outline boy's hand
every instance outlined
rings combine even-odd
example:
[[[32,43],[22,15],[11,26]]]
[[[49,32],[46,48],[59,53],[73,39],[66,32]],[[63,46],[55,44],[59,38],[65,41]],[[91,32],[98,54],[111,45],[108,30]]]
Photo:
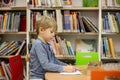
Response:
[[[71,65],[66,65],[68,66],[63,66],[63,71],[66,72],[73,72],[79,69],[77,68],[76,67]]]

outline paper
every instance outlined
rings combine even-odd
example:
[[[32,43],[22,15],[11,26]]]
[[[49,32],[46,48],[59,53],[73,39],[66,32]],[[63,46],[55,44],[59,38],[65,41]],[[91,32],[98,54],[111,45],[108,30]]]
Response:
[[[62,72],[59,74],[68,75],[74,75],[83,74],[78,70],[74,72]]]

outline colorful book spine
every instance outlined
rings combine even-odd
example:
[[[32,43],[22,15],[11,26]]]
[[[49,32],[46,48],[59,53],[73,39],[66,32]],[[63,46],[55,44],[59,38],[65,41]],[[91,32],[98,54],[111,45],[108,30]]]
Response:
[[[109,47],[110,49],[111,57],[114,58],[115,58],[115,51],[114,44],[112,38],[108,38]]]
[[[68,10],[64,11],[64,28],[63,26],[64,31],[70,31],[71,30],[70,23],[70,12],[71,11]]]
[[[74,55],[74,52],[70,41],[66,41],[67,46],[68,48],[68,52],[69,50],[70,55]]]

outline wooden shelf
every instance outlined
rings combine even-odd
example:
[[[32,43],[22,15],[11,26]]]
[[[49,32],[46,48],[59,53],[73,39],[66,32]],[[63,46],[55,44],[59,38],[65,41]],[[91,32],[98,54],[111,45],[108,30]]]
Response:
[[[84,33],[76,32],[59,32],[55,34],[62,35],[98,35],[98,33],[88,32],[82,32]]]
[[[42,7],[38,8],[28,8],[31,10],[54,10],[58,9],[63,10],[99,10],[99,8],[97,7],[60,7],[56,8],[52,7]]]
[[[28,8],[25,6],[11,6],[11,9],[14,10],[26,10]]]
[[[54,55],[59,59],[65,59],[70,60],[68,59],[72,60],[75,60],[75,58],[76,60],[75,55]]]
[[[6,35],[11,34],[26,34],[26,32],[0,32],[0,34],[8,34]]]
[[[2,7],[1,6],[0,11],[6,11],[9,10],[7,11],[16,10],[14,11],[18,10],[16,11],[22,10],[26,10],[26,6],[12,6],[8,7]]]
[[[0,11],[12,10],[11,9],[10,7],[2,7],[1,9],[0,7]]]
[[[38,8],[28,8],[31,10],[56,10],[56,8],[45,7],[42,7]]]
[[[98,35],[98,33],[88,32],[81,32],[83,33],[77,32],[58,32],[55,34],[60,35]],[[29,34],[34,34],[35,36],[36,32],[29,32]]]
[[[110,10],[115,11],[118,10],[116,11],[120,10],[120,7],[103,7],[102,10]]]
[[[9,58],[15,55],[10,55],[12,56],[0,56],[0,58]],[[20,56],[24,59],[27,57],[25,56]]]
[[[105,60],[120,60],[120,57],[113,58],[109,58],[105,57],[100,59]]]
[[[93,10],[99,10],[99,8],[97,7],[64,7],[60,9],[65,10],[90,10],[88,11]]]
[[[100,34],[105,35],[120,35],[120,33],[112,32],[114,33],[110,32],[103,32]]]

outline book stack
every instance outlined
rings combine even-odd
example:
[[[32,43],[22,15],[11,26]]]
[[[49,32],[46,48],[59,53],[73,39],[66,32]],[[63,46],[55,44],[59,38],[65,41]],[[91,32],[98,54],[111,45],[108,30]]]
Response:
[[[104,8],[108,8],[106,7],[111,8],[119,8],[120,6],[120,0],[102,0],[102,7]]]
[[[118,12],[114,13],[114,14],[109,12],[105,13],[108,15],[104,15],[103,18],[102,25],[103,23],[102,32],[105,33],[110,32],[114,32],[118,33],[120,30],[120,25],[119,27],[120,23],[120,13]]]
[[[22,40],[24,41],[8,41],[10,42],[7,41],[3,42],[0,46],[0,54],[1,56],[10,55],[19,55],[17,54],[25,55],[26,53],[26,40]]]
[[[26,18],[25,16],[24,19],[25,22],[24,23],[20,22],[23,20],[22,14],[21,16],[21,12],[6,12],[2,13],[4,14],[0,13],[0,32],[15,32],[24,31],[22,30],[21,30],[20,26],[21,27],[24,29],[26,29],[26,25],[25,27],[26,22],[25,19],[26,21],[25,17]],[[23,26],[23,25],[24,25],[25,26]],[[20,29],[19,29],[19,28],[20,28]]]
[[[29,7],[62,7],[62,0],[28,0],[28,2],[27,2]]]
[[[56,36],[56,39],[55,39],[49,43],[52,45],[53,50],[56,56],[57,55],[62,55],[68,57],[66,56],[73,55],[74,57],[75,53],[74,55],[74,50],[73,50],[71,42],[67,40],[63,39],[60,38],[62,37]]]
[[[111,38],[104,37],[103,40],[103,52],[102,57],[108,57],[115,58],[116,57],[114,44],[113,41],[113,39]]]
[[[65,10],[63,12],[63,31],[66,32],[99,32],[99,31],[96,25],[91,21],[89,17],[84,16],[83,17],[79,11],[75,11]]]

